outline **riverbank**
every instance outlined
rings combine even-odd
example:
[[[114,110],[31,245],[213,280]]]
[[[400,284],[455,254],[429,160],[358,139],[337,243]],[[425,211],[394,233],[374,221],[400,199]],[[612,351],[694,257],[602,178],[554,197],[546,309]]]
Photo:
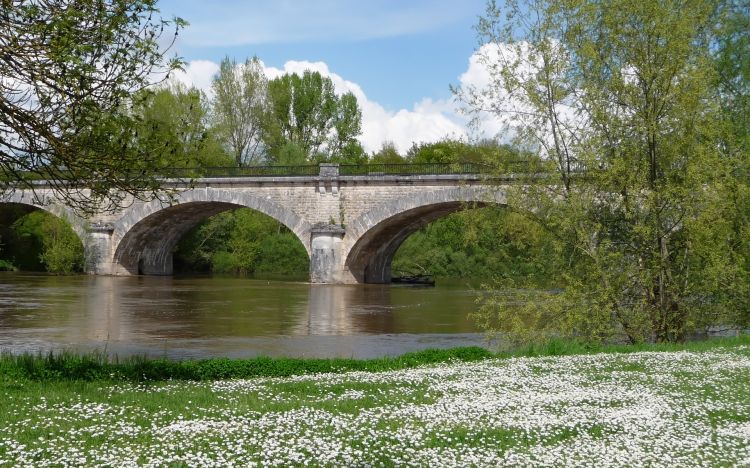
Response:
[[[17,378],[3,372],[0,382],[0,466],[180,464],[195,466],[224,466],[230,464],[296,465],[307,461],[317,465],[464,465],[546,464],[583,466],[664,465],[742,465],[750,462],[750,343],[744,338],[642,348],[606,347],[580,350],[572,345],[523,350],[522,354],[551,356],[515,357],[482,356],[474,349],[456,351],[447,361],[424,364],[430,353],[415,353],[413,359],[379,360],[404,367],[398,370],[361,371],[270,377],[206,381],[170,380],[113,381],[114,376],[86,380],[67,378]],[[581,350],[589,354],[563,355]]]
[[[344,359],[340,358],[320,359],[259,357],[248,359],[233,359],[221,358],[190,360],[155,359],[133,355],[122,359],[102,352],[80,354],[68,352],[40,354],[12,354],[7,352],[0,354],[0,382],[11,380],[26,381],[80,380],[85,381],[146,381],[191,380],[197,381],[265,377],[286,377],[298,375],[354,372],[381,372],[408,369],[427,365],[525,357],[539,357],[585,355],[604,353],[665,352],[690,351],[697,352],[745,345],[750,347],[750,334],[727,338],[720,338],[682,343],[646,343],[635,345],[598,344],[562,340],[522,347],[513,351],[494,353],[482,347],[463,347],[448,349],[430,349],[396,356],[371,359]]]

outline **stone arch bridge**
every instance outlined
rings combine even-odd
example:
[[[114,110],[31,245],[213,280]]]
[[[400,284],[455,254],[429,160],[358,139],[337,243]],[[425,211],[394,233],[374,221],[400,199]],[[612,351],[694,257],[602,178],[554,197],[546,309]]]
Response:
[[[34,191],[18,191],[0,200],[0,204],[21,205],[30,210],[43,209],[68,220],[84,243],[87,273],[101,275],[168,275],[172,273],[172,252],[181,237],[201,221],[220,212],[242,207],[248,207],[270,216],[287,226],[300,239],[310,258],[310,281],[317,283],[382,283],[391,281],[391,260],[401,244],[409,235],[435,219],[469,207],[506,203],[503,186],[509,182],[488,181],[485,167],[473,164],[461,164],[340,166],[333,164],[321,164],[290,175],[275,175],[271,169],[232,176],[203,177],[187,182],[181,179],[165,179],[165,188],[176,189],[176,195],[169,201],[155,200],[147,202],[135,201],[115,213],[97,214],[85,220],[55,201],[54,192],[42,181]]]

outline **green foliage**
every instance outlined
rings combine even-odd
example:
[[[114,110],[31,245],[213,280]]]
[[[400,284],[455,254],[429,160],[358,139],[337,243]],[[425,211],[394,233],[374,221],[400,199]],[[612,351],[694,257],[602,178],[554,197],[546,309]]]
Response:
[[[538,156],[507,144],[500,144],[495,140],[487,139],[474,143],[448,138],[436,142],[428,143],[414,143],[405,155],[401,155],[393,143],[388,141],[384,142],[380,150],[372,154],[369,162],[387,164],[412,163],[416,164],[431,163],[452,163],[469,162],[489,164],[497,167],[499,172],[505,173],[520,161],[541,163]]]
[[[716,48],[715,57],[720,101],[728,124],[729,136],[726,141],[735,151],[747,153],[750,149],[750,3],[746,0],[729,0],[720,3],[718,27],[715,35],[716,41]]]
[[[337,97],[331,78],[323,77],[319,72],[305,71],[302,76],[295,74],[287,74],[268,82],[268,94],[270,102],[270,109],[263,122],[263,141],[274,160],[279,160],[281,149],[290,143],[301,148],[307,160],[312,160],[325,149],[328,158],[339,159],[352,154],[356,137],[361,133],[361,112],[355,96],[350,92]]]
[[[268,112],[268,85],[260,60],[256,57],[247,60],[241,65],[227,57],[222,60],[218,74],[213,78],[212,87],[214,93],[213,106],[214,126],[221,139],[234,156],[234,162],[238,166],[260,163],[264,158],[264,147],[261,134],[263,122]]]
[[[62,222],[47,225],[44,234],[44,250],[40,258],[48,272],[64,274],[69,274],[83,271],[83,258],[84,254],[82,245],[79,238]]]
[[[3,110],[0,114],[0,173],[6,183],[29,189],[28,173],[50,180],[59,197],[81,212],[101,208],[100,203],[118,204],[130,194],[145,196],[160,191],[158,176],[161,157],[169,149],[160,144],[144,149],[133,143],[138,126],[124,105],[133,95],[181,66],[181,60],[167,58],[167,51],[185,24],[181,19],[165,20],[161,18],[153,0],[126,0],[114,2],[70,2],[66,0],[50,0],[41,5],[34,0],[3,1],[0,19],[0,42],[5,43],[0,59],[0,76],[14,78],[3,83]],[[71,185],[67,181],[86,187],[86,192],[65,190]]]
[[[406,161],[403,156],[400,155],[393,142],[385,141],[378,152],[373,154],[370,160],[371,163],[376,164],[394,164],[405,163]]]
[[[132,111],[139,121],[138,144],[145,150],[159,144],[170,149],[162,154],[161,165],[167,167],[186,167],[190,168],[218,166],[232,166],[232,159],[224,151],[215,131],[208,124],[209,104],[203,92],[194,88],[187,88],[174,81],[167,87],[142,92],[136,98]]]
[[[358,140],[354,139],[350,139],[348,142],[344,143],[342,147],[336,152],[331,155],[322,155],[323,157],[316,160],[315,162],[329,162],[343,164],[366,164],[368,160],[368,155]]]
[[[17,271],[17,267],[7,260],[3,259],[0,259],[0,271]]]
[[[305,249],[293,233],[287,228],[268,216],[250,209],[238,209],[213,216],[193,229],[180,241],[174,254],[175,270],[186,272],[207,272],[246,275],[257,273],[285,275],[302,275],[307,273],[309,262]]]
[[[4,258],[3,263],[9,269],[18,269],[28,271],[46,271],[54,273],[67,274],[83,271],[83,247],[80,240],[67,222],[44,211],[38,210],[21,216],[5,229],[3,249],[0,253]]]
[[[513,278],[530,288],[561,287],[561,279],[557,272],[560,268],[558,258],[555,254],[552,237],[537,224],[526,217],[502,207],[488,207],[455,213],[433,222],[408,238],[399,249],[393,261],[392,270],[419,273],[426,271],[438,277],[477,278],[485,279],[494,277]]]
[[[333,160],[340,160],[355,157],[359,150],[361,150],[361,146],[355,138],[361,134],[361,110],[354,94],[348,92],[338,98],[337,114],[334,119],[334,126],[336,137],[331,143],[329,149],[329,157]]]
[[[586,355],[605,353],[619,353],[624,354],[642,352],[675,352],[679,351],[702,352],[728,347],[743,346],[750,344],[750,335],[741,335],[736,337],[726,338],[716,338],[678,343],[648,343],[626,344],[607,344],[596,342],[555,338],[542,342],[530,343],[512,350],[498,352],[497,357],[516,357],[520,356],[531,357]]]
[[[716,74],[719,101],[724,119],[722,144],[725,149],[725,158],[730,158],[737,174],[750,174],[750,3],[746,0],[720,2],[719,11],[719,20],[717,26],[715,50]],[[750,186],[747,177],[737,180],[727,179],[727,197],[732,200],[735,212],[725,214],[733,221],[731,237],[744,261],[743,271],[750,275]]]
[[[307,156],[304,149],[295,143],[287,142],[278,150],[278,154],[275,163],[279,165],[304,165],[307,161]]]
[[[260,241],[257,259],[254,271],[257,274],[269,274],[291,276],[295,275],[306,276],[309,270],[309,261],[304,247],[293,233],[285,229],[276,235],[270,235],[266,236]]]
[[[510,146],[500,144],[493,140],[483,140],[474,145],[460,140],[445,139],[434,143],[414,143],[406,155],[408,161],[414,163],[441,163],[470,162],[499,164],[506,161],[515,161],[520,159],[519,152]]]
[[[249,359],[233,359],[221,358],[179,361],[133,357],[125,359],[111,358],[103,353],[79,354],[69,353],[27,354],[15,355],[8,353],[0,354],[0,381],[110,381],[148,381],[187,380],[202,381],[264,377],[282,377],[322,373],[342,373],[354,371],[381,372],[452,362],[474,362],[494,358],[531,357],[577,355],[604,353],[628,353],[648,351],[689,351],[696,352],[750,345],[750,336],[744,335],[739,337],[706,340],[679,344],[668,343],[628,345],[607,345],[596,343],[555,339],[543,344],[534,344],[494,354],[486,349],[478,347],[468,347],[445,349],[429,349],[397,356],[363,360],[351,359],[308,359],[260,357]]]

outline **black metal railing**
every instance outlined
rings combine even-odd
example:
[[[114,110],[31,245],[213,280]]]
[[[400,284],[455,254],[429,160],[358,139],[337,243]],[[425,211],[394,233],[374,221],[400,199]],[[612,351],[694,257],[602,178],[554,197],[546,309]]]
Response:
[[[296,176],[317,176],[319,173],[319,165],[296,165],[294,166],[258,166],[226,167],[181,168],[170,168],[164,171],[164,176],[168,178],[190,178],[213,177],[273,177]]]
[[[499,163],[493,167],[493,174],[498,175],[512,175],[516,174],[523,175],[556,175],[560,173],[557,162],[550,160],[520,160],[518,161],[506,161]],[[566,165],[565,170],[572,174],[582,174],[589,171],[584,163],[575,161]]]
[[[445,163],[410,163],[347,165],[339,165],[339,171],[340,175],[376,176],[381,175],[494,175],[498,176],[558,174],[555,162],[547,160],[518,160],[516,161],[505,161],[494,165],[475,162]],[[582,173],[587,171],[584,165],[580,163],[575,163],[570,166],[571,173]]]
[[[339,175],[350,176],[356,175],[358,176],[367,175],[375,176],[382,175],[455,175],[478,174],[492,174],[496,170],[493,166],[485,164],[473,162],[464,162],[460,163],[390,163],[368,164],[353,165],[343,164],[339,166]]]

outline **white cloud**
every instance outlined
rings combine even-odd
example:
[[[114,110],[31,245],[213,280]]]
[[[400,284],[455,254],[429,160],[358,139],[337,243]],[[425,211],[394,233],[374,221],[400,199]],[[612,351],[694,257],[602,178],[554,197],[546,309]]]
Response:
[[[543,68],[541,55],[528,43],[521,42],[514,44],[485,44],[470,57],[468,68],[459,78],[465,101],[472,102],[467,109],[471,110],[476,126],[475,130],[479,136],[493,138],[509,143],[518,133],[519,128],[534,128],[534,139],[525,142],[536,147],[544,154],[545,148],[553,145],[553,138],[548,123],[546,111],[540,112],[533,104],[526,92],[528,86],[538,86],[537,92],[542,95],[545,91],[542,83],[536,82],[539,71]],[[558,135],[571,140],[576,130],[586,124],[581,117],[575,95],[571,95],[565,102],[558,102],[555,106],[556,120],[562,124],[562,128],[557,128]],[[553,42],[551,65],[556,80],[563,82],[567,61],[565,50],[558,44]],[[500,72],[505,68],[512,70],[514,78],[526,85],[506,88]]]
[[[204,91],[210,96],[211,94],[211,82],[213,77],[219,70],[219,65],[214,62],[205,60],[195,60],[188,63],[184,70],[177,70],[172,78],[189,87],[195,87]]]
[[[515,135],[513,115],[518,111],[527,111],[527,106],[518,100],[513,98],[504,90],[497,86],[497,72],[492,69],[493,64],[497,64],[500,60],[512,60],[514,53],[507,48],[501,48],[494,44],[486,44],[470,56],[467,70],[458,77],[462,90],[469,96],[473,95],[478,105],[484,110],[474,114],[476,127],[475,131],[480,137],[495,138],[508,143]],[[498,108],[498,103],[502,103],[502,108]]]

